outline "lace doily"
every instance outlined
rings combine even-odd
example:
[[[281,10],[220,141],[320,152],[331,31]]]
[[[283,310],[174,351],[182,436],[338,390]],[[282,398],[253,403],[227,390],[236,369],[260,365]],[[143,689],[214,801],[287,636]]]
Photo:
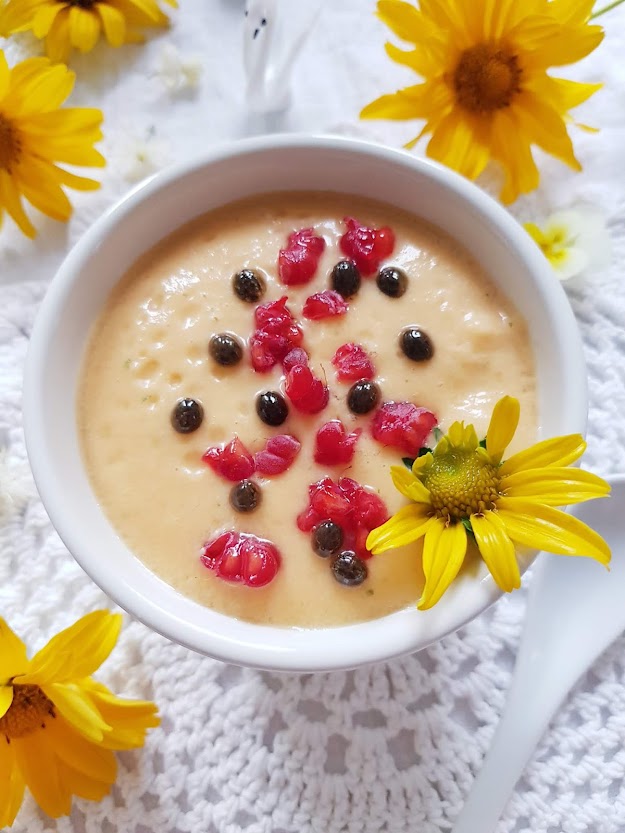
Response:
[[[524,614],[524,590],[505,598],[464,629],[418,655],[348,673],[296,676],[243,670],[199,657],[128,620],[119,645],[103,669],[103,679],[121,694],[155,699],[163,716],[163,727],[150,733],[145,750],[120,755],[120,774],[111,795],[98,805],[78,800],[69,819],[47,820],[28,798],[13,829],[18,833],[352,833],[439,833],[450,830],[492,736],[504,702]],[[22,240],[6,223],[0,238],[0,320],[0,476],[9,485],[0,494],[0,611],[33,649],[88,610],[110,603],[73,561],[51,527],[32,484],[25,456],[20,413],[22,370],[29,335],[46,283],[73,241],[134,180],[171,161],[197,153],[213,142],[244,135],[260,126],[246,114],[241,51],[243,4],[240,0],[184,0],[170,30],[145,44],[115,52],[103,47],[73,62],[80,78],[73,102],[101,106],[105,112],[107,168],[100,193],[75,196],[76,214],[67,228],[42,219],[36,243]],[[602,127],[600,135],[577,134],[576,143],[585,172],[574,175],[551,160],[540,160],[544,183],[537,195],[514,206],[520,219],[534,219],[583,198],[604,208],[615,245],[612,269],[587,277],[568,290],[584,336],[590,381],[591,408],[587,465],[602,474],[625,470],[625,287],[620,266],[625,259],[625,185],[622,178],[625,125],[625,8],[604,17],[608,39],[597,53],[574,70],[578,77],[607,85],[586,107],[582,120]],[[619,833],[625,832],[625,641],[621,638],[592,668],[566,702],[530,764],[500,824],[500,833]],[[414,124],[357,123],[358,109],[382,91],[408,84],[411,76],[385,59],[382,47],[386,34],[373,15],[373,3],[344,0],[327,5],[296,66],[291,109],[274,117],[274,128],[358,134],[399,146],[414,134]],[[11,60],[32,52],[38,45],[26,38],[4,44]]]

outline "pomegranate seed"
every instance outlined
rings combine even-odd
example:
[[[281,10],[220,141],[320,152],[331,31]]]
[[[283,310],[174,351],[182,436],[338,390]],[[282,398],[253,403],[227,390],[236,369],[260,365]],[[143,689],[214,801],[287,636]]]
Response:
[[[251,477],[255,469],[254,459],[236,435],[231,442],[224,446],[218,446],[210,447],[201,458],[218,474],[229,481],[236,482]]]
[[[437,417],[430,411],[408,402],[388,402],[383,404],[373,417],[371,428],[373,437],[383,445],[395,447],[409,455],[416,456],[432,430],[437,424]]]
[[[249,346],[252,365],[256,372],[266,372],[284,359],[288,353],[301,344],[303,340],[303,333],[287,306],[287,296],[283,296],[280,300],[257,306],[255,312],[256,329],[252,334],[249,340]]]
[[[307,298],[304,304],[303,311],[303,317],[312,320],[319,320],[330,317],[342,316],[348,311],[348,305],[341,295],[337,292],[333,290],[325,290]]]
[[[325,249],[325,241],[322,237],[316,236],[312,228],[306,228],[291,234],[288,239],[287,247],[280,250],[278,261],[278,273],[280,281],[285,285],[289,286],[306,284],[314,277],[318,267],[319,261]]]
[[[315,462],[324,465],[341,465],[349,464],[353,458],[357,441],[363,430],[357,429],[349,434],[339,419],[326,422],[317,432],[314,456]]]
[[[285,383],[285,392],[296,409],[302,413],[311,414],[317,413],[325,408],[329,400],[329,390],[320,380],[316,378],[307,366],[296,365],[287,372]]]
[[[255,458],[256,471],[262,474],[273,476],[278,475],[286,471],[292,464],[300,451],[301,445],[299,441],[294,437],[290,435],[279,435],[270,438],[267,442],[264,450],[256,453]]]
[[[282,362],[283,368],[287,372],[297,365],[307,366],[309,358],[308,355],[304,349],[298,347],[291,350],[284,358]]]
[[[352,343],[347,343],[338,348],[331,362],[337,370],[337,379],[340,381],[349,381],[370,380],[374,378],[375,374],[375,369],[372,361],[362,346]]]
[[[344,221],[347,227],[345,234],[341,237],[340,244],[341,251],[354,262],[362,274],[366,276],[371,275],[377,272],[382,261],[392,254],[395,244],[395,235],[391,228],[385,227],[378,229],[365,226],[353,218],[347,217]]]
[[[281,559],[277,548],[269,541],[260,539],[253,535],[231,531],[221,534],[204,546],[201,556],[201,562],[221,578],[232,583],[242,583],[250,587],[263,587],[274,579],[280,567]]]

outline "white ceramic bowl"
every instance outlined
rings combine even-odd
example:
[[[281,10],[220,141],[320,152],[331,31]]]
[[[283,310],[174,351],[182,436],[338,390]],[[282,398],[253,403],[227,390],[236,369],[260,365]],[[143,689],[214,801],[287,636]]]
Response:
[[[584,365],[579,334],[565,295],[536,246],[505,210],[471,183],[446,169],[397,151],[344,139],[281,136],[255,139],[211,150],[203,158],[181,164],[140,185],[92,227],[68,256],[52,283],[40,311],[30,345],[24,393],[24,417],[29,455],[39,492],[54,525],[73,556],[97,584],[122,607],[156,631],[203,654],[234,663],[279,670],[308,671],[348,668],[418,650],[469,621],[500,595],[490,576],[453,586],[439,605],[427,613],[408,608],[374,621],[332,629],[278,629],[232,619],[189,600],[151,573],[125,546],[101,510],[91,488],[79,450],[75,411],[79,373],[90,330],[114,285],[137,257],[166,235],[198,215],[239,198],[267,191],[313,189],[350,193],[386,201],[441,227],[469,250],[527,320],[538,373],[540,431],[543,436],[585,431],[587,409]]]

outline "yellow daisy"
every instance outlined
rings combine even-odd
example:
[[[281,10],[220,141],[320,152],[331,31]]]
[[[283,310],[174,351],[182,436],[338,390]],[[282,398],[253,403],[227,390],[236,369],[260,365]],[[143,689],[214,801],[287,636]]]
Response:
[[[69,814],[73,795],[99,802],[108,793],[116,778],[116,761],[112,750],[134,749],[143,745],[147,729],[159,725],[156,706],[150,702],[120,699],[90,676],[109,655],[116,643],[121,625],[121,616],[105,611],[96,611],[86,616],[53,638],[29,660],[23,643],[0,617],[0,829],[11,826],[23,801],[25,786],[29,789],[38,804],[49,816],[56,817]]]
[[[409,471],[405,466],[392,466],[391,473],[395,488],[414,503],[401,509],[387,522],[370,533],[365,544],[376,555],[423,539],[423,569],[426,581],[418,607],[426,610],[437,603],[456,577],[465,558],[469,536],[474,539],[481,556],[499,587],[507,593],[520,586],[520,573],[514,545],[547,551],[557,554],[590,556],[606,566],[610,561],[610,549],[599,535],[578,519],[555,508],[609,495],[610,485],[594,474],[569,466],[584,453],[586,445],[581,435],[575,434],[542,441],[502,462],[503,455],[518,426],[520,408],[518,400],[506,396],[495,405],[484,444],[480,443],[473,425],[455,422],[433,451],[417,458]]]
[[[143,38],[138,29],[148,27],[162,27],[168,25],[170,19],[159,9],[158,0],[8,0],[0,12],[0,34],[5,37],[16,32],[31,31],[38,39],[45,39],[46,51],[49,58],[56,62],[66,62],[74,47],[82,53],[91,52],[103,34],[111,46],[118,47],[125,43],[142,42]],[[176,0],[165,0],[172,6],[177,6]]]
[[[43,213],[57,220],[67,221],[73,211],[62,186],[80,190],[93,190],[99,188],[99,182],[76,175],[55,164],[59,162],[77,166],[103,166],[106,160],[92,146],[103,137],[101,131],[102,114],[100,110],[88,108],[60,108],[73,89],[75,75],[62,65],[54,66],[47,58],[30,58],[9,69],[4,53],[0,49],[0,226],[6,210],[27,237],[34,237],[36,232],[22,205],[22,196]]]
[[[588,24],[595,0],[420,0],[418,7],[400,0],[379,0],[378,15],[398,37],[415,45],[407,52],[387,42],[387,54],[393,60],[414,70],[424,82],[381,97],[364,108],[360,117],[399,120],[422,119],[426,121],[420,135],[406,146],[411,148],[423,135],[431,134],[426,154],[474,180],[481,174],[491,157],[500,163],[506,176],[500,199],[507,203],[539,186],[539,174],[531,150],[535,144],[575,169],[580,170],[567,129],[569,111],[589,98],[602,85],[580,83],[552,77],[547,69],[574,63],[592,52],[603,39],[602,27]]]

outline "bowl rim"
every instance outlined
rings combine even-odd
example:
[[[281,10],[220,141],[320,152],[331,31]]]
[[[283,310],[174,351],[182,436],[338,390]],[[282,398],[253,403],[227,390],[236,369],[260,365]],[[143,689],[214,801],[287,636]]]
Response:
[[[53,524],[70,553],[92,580],[117,604],[158,633],[197,652],[227,662],[270,670],[306,672],[352,668],[418,651],[474,619],[503,594],[490,578],[483,579],[480,603],[466,615],[447,616],[442,630],[436,610],[417,613],[416,608],[404,609],[381,618],[335,628],[291,629],[244,623],[260,636],[256,642],[232,639],[224,632],[206,629],[181,618],[123,582],[79,545],[76,518],[64,503],[43,436],[43,379],[48,348],[55,329],[57,311],[78,281],[85,262],[102,240],[144,201],[150,200],[185,176],[227,159],[285,149],[341,151],[384,161],[418,171],[468,205],[502,234],[533,273],[541,288],[543,299],[556,314],[561,338],[567,345],[567,366],[577,368],[576,380],[567,382],[571,425],[584,434],[588,410],[586,373],[578,371],[585,366],[580,332],[565,294],[537,247],[516,220],[488,194],[455,172],[430,160],[415,157],[404,151],[345,137],[283,134],[263,136],[222,143],[189,160],[182,161],[138,184],[117,201],[88,229],[66,257],[51,282],[37,315],[27,354],[23,395],[23,418],[28,456],[39,494]],[[417,616],[420,627],[404,628],[402,639],[381,639],[375,632],[383,633],[387,622]],[[327,650],[321,635],[340,631],[347,637],[350,654]],[[268,632],[299,633],[297,647],[269,643],[261,637]],[[372,638],[362,638],[368,629]]]

